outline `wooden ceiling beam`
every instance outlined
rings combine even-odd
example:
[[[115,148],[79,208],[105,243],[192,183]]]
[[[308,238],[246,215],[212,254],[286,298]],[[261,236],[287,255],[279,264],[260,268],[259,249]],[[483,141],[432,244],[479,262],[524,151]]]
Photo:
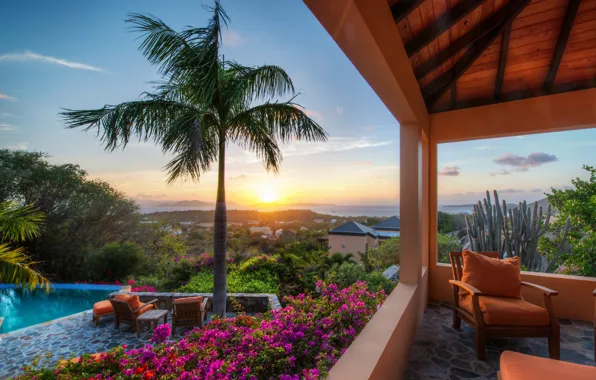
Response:
[[[415,76],[420,79],[437,69],[450,58],[463,49],[468,48],[474,42],[492,30],[501,26],[504,20],[508,19],[511,13],[519,6],[517,0],[508,3],[497,11],[478,24],[469,31],[434,56],[426,62],[420,65],[414,69]]]
[[[508,53],[512,22],[509,22],[505,27],[503,31],[500,54],[499,59],[499,64],[495,84],[494,95],[494,99],[499,102],[501,95],[503,82],[507,58]]]
[[[395,4],[391,7],[391,11],[396,24],[405,18],[425,0],[401,0]]]
[[[462,56],[454,65],[451,69],[445,72],[421,90],[428,109],[430,110],[438,100],[451,85],[457,81],[463,74],[482,54],[498,36],[508,24],[512,22],[517,16],[528,4],[531,0],[512,0],[510,4],[514,5],[505,19],[502,20],[500,25],[487,33],[483,36],[472,43],[472,44]]]
[[[551,93],[553,86],[565,49],[581,0],[569,0],[568,4],[561,28],[557,42],[545,81],[543,87],[544,93]]]
[[[405,44],[405,49],[409,57],[415,54],[455,24],[462,18],[466,16],[480,5],[481,5],[483,0],[461,0],[459,3],[439,17],[438,19],[416,35],[409,41]]]
[[[453,110],[484,106],[495,104],[495,99],[492,97],[485,97],[481,98],[471,99],[458,102],[455,108],[449,104],[433,109],[433,113],[444,112]],[[550,94],[556,94],[590,89],[592,88],[596,88],[596,78],[580,81],[554,85]],[[542,89],[530,89],[528,90],[516,91],[514,92],[501,94],[500,102],[506,102],[538,97],[546,95]]]

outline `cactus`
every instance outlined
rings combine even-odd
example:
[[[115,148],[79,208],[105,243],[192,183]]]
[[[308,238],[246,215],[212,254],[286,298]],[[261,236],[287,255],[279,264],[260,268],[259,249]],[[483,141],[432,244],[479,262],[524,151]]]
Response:
[[[508,210],[505,199],[500,206],[497,191],[494,191],[495,202],[493,206],[490,195],[487,190],[485,199],[475,205],[471,221],[465,216],[466,227],[471,249],[475,251],[500,251],[504,257],[519,256],[523,267],[531,271],[538,271],[546,266],[542,263],[545,258],[537,252],[538,239],[547,232],[551,217],[551,205],[544,216],[542,208],[535,202],[533,209],[525,202],[520,202],[517,208]],[[569,227],[569,222],[563,232],[563,246],[567,235]]]

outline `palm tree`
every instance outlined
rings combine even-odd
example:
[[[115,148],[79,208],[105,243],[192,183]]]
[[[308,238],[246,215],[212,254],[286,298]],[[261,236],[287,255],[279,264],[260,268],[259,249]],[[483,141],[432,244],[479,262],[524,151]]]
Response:
[[[0,282],[19,284],[33,289],[37,286],[43,287],[49,291],[49,280],[32,268],[35,262],[32,262],[26,254],[25,248],[21,247],[14,248],[14,245],[25,241],[39,235],[40,225],[44,218],[43,214],[34,210],[32,206],[19,206],[11,202],[2,202],[0,205]]]
[[[164,80],[156,85],[154,93],[145,93],[141,100],[106,106],[100,109],[76,111],[66,110],[61,114],[70,128],[83,127],[87,130],[96,129],[107,151],[125,147],[131,138],[135,137],[142,141],[152,141],[161,146],[164,153],[174,154],[174,158],[164,167],[168,173],[168,184],[185,177],[196,181],[217,162],[218,166],[218,182],[214,226],[214,313],[224,316],[226,300],[226,270],[225,266],[226,244],[225,154],[228,143],[234,143],[254,153],[263,163],[267,171],[278,172],[283,157],[277,143],[291,140],[326,141],[328,135],[316,122],[309,118],[301,107],[293,102],[296,95],[292,81],[284,70],[276,66],[247,67],[232,61],[225,61],[220,51],[222,40],[222,28],[227,26],[229,19],[217,0],[211,10],[213,14],[207,26],[202,28],[188,27],[178,33],[158,19],[133,13],[127,21],[144,37],[139,49],[152,64],[158,65]],[[284,97],[290,100],[278,101]]]

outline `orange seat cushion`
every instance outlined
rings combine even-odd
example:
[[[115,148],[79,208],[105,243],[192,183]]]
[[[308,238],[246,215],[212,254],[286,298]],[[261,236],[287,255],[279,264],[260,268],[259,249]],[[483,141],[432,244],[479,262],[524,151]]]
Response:
[[[196,302],[201,303],[203,302],[203,297],[201,296],[195,296],[197,297],[192,297],[180,298],[174,299],[174,303]]]
[[[558,380],[562,379],[571,380],[592,380],[596,379],[596,367],[589,366],[572,363],[527,355],[510,351],[504,351],[500,359],[500,371],[502,380]]]
[[[113,308],[109,300],[106,300],[95,303],[93,307],[93,311],[94,315],[98,315],[96,316],[103,315],[113,313]]]
[[[129,301],[133,297],[128,294],[116,294],[114,297],[114,299],[124,301]]]
[[[141,315],[146,312],[150,310],[156,309],[154,304],[152,304],[148,306],[143,308],[136,314],[137,316]],[[140,306],[144,306],[145,305],[144,303],[140,303]]]
[[[500,297],[521,298],[521,286],[520,263],[518,257],[510,258],[503,260],[488,257],[481,254],[469,251],[462,252],[463,262],[463,273],[461,281],[476,288],[486,295]],[[468,294],[464,290],[460,290],[461,295]]]
[[[546,326],[550,325],[550,317],[546,309],[519,298],[509,298],[486,296],[479,296],[479,304],[486,325],[495,326]],[[465,296],[460,296],[459,306],[473,315],[472,297],[469,294]]]

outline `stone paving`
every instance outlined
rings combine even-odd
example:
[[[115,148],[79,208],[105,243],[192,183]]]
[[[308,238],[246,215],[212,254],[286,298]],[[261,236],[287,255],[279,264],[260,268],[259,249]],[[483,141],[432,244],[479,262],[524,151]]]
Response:
[[[150,343],[153,333],[147,329],[146,324],[143,325],[140,338],[137,338],[136,331],[133,327],[121,324],[120,329],[114,329],[113,317],[104,317],[97,328],[92,321],[92,311],[87,311],[42,324],[0,335],[0,379],[5,379],[13,377],[19,373],[22,366],[29,364],[36,356],[51,353],[50,361],[54,363],[63,358],[69,358],[72,354],[79,356],[85,353],[91,353],[102,352],[119,345],[126,344],[131,348],[138,348]],[[175,337],[180,337],[192,328],[188,327],[178,327]],[[171,325],[171,317],[167,320]]]
[[[452,310],[446,306],[438,304],[429,304],[420,328],[416,335],[409,358],[405,379],[411,380],[418,379],[452,380],[469,379],[489,379],[494,380],[499,367],[500,354],[505,350],[509,350],[542,357],[548,357],[547,338],[516,338],[492,340],[487,340],[487,361],[480,361],[476,359],[474,339],[474,330],[463,321],[460,330],[452,328]],[[582,364],[596,366],[593,357],[594,344],[593,339],[593,323],[574,321],[561,319],[561,360]]]

